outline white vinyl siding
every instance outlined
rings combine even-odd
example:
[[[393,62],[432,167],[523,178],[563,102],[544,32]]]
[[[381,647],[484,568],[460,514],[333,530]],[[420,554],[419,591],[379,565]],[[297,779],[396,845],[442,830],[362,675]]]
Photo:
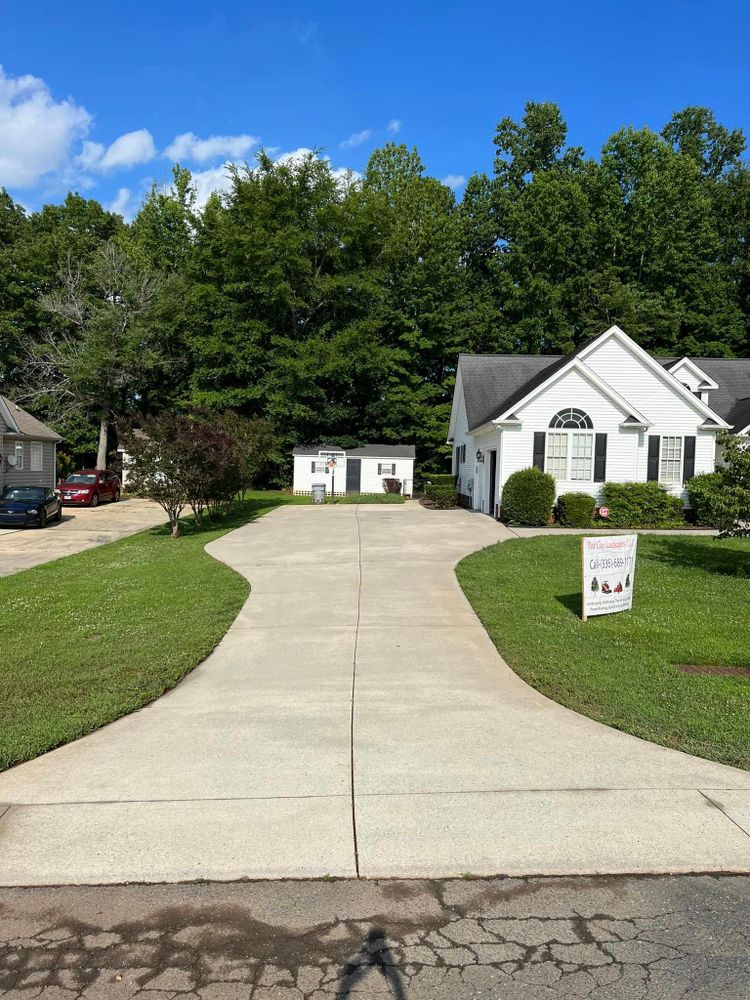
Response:
[[[43,446],[41,442],[30,442],[30,471],[35,472],[41,472],[43,469]]]
[[[682,454],[683,438],[678,436],[663,436],[661,439],[659,481],[666,485],[678,485],[682,483]]]

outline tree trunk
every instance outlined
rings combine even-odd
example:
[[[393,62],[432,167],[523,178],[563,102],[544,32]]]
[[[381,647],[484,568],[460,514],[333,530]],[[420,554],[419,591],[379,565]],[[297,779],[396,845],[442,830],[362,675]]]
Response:
[[[103,470],[107,468],[108,436],[108,422],[106,418],[100,419],[99,440],[96,469]]]
[[[177,538],[180,534],[179,513],[170,513],[171,533],[171,538]]]

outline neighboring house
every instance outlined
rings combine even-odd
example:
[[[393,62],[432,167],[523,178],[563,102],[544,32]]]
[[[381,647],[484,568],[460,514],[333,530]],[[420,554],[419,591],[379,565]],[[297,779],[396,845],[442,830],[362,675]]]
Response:
[[[54,488],[57,482],[56,467],[56,447],[62,438],[5,396],[0,395],[0,494],[6,486],[44,486]]]
[[[404,445],[370,444],[355,448],[344,449],[334,444],[311,445],[293,448],[294,471],[293,476],[293,493],[298,494],[311,494],[313,484],[325,483],[328,494],[361,493],[384,493],[383,480],[389,478],[401,480],[401,493],[412,495],[415,454],[414,446]]]
[[[684,482],[695,474],[714,471],[716,459],[716,434],[723,429],[746,435],[750,430],[750,359],[653,358],[616,325],[567,356],[460,355],[448,439],[453,447],[453,469],[466,505],[497,517],[504,483],[513,472],[533,465],[555,476],[559,494],[574,491],[598,495],[604,481],[658,481],[685,499]]]

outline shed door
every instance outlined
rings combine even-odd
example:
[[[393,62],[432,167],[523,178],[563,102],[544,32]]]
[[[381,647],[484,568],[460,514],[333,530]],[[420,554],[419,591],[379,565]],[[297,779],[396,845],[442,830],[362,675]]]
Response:
[[[346,493],[357,493],[361,492],[361,458],[348,458],[346,468]]]

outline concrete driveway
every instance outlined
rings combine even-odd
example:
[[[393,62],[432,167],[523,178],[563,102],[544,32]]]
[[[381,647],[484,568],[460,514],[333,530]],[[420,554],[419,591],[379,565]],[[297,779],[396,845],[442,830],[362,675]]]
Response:
[[[526,685],[505,666],[456,584],[453,566],[464,554],[508,536],[506,529],[489,519],[462,511],[429,512],[412,503],[404,507],[283,507],[211,544],[209,551],[250,578],[253,594],[214,653],[179,686],[154,704],[88,737],[0,776],[0,800],[9,806],[0,819],[0,884],[96,883],[300,876],[395,876],[750,871],[750,774],[652,745],[593,722],[549,701]]]
[[[49,524],[44,530],[29,528],[0,528],[0,576],[4,576],[106,543],[113,541],[149,527],[164,523],[166,518],[161,507],[152,501],[134,498],[122,500],[116,504],[104,503],[96,508],[64,507],[62,522]]]

